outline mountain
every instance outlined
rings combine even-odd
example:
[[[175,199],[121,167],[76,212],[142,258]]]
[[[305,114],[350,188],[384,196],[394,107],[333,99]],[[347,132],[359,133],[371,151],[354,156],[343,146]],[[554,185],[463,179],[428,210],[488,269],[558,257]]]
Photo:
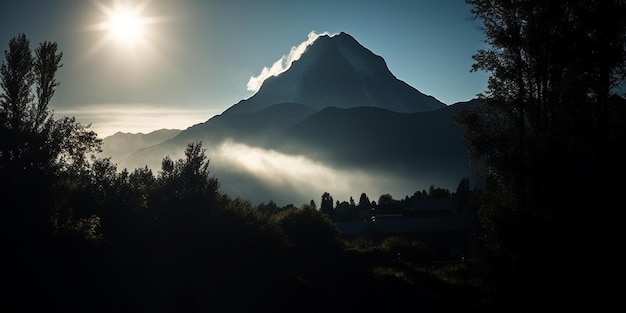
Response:
[[[250,98],[239,102],[226,110],[223,116],[254,112],[271,105],[279,103],[300,103],[318,110],[331,106],[346,108],[362,106],[380,107],[398,112],[409,113],[434,110],[445,106],[445,104],[431,96],[425,95],[396,77],[391,73],[382,57],[376,55],[356,41],[352,36],[342,32],[334,36],[320,36],[287,71],[277,76],[266,79],[259,91]]]
[[[147,134],[139,133],[128,133],[118,132],[110,136],[103,138],[103,146],[102,148],[104,153],[113,160],[122,160],[139,149],[161,143],[179,134],[182,130],[174,129],[160,129]]]
[[[120,168],[132,169],[145,166],[158,170],[163,157],[182,158],[186,144],[201,141],[209,158],[211,172],[220,180],[220,189],[230,195],[244,198],[256,203],[272,200],[278,203],[303,204],[320,197],[323,192],[329,192],[338,200],[348,200],[350,196],[357,197],[364,191],[374,198],[387,193],[401,198],[433,185],[454,190],[463,177],[469,177],[468,158],[460,129],[454,125],[452,118],[459,109],[480,105],[476,100],[458,103],[448,106],[399,80],[389,71],[383,58],[371,52],[345,32],[334,36],[320,36],[287,71],[265,80],[259,91],[251,97],[241,101],[203,123],[194,125],[158,144],[137,146],[137,151],[123,158],[114,160]]]
[[[453,124],[452,119],[459,109],[473,107],[480,104],[477,100],[459,103],[429,112],[407,113],[400,113],[380,108],[366,107],[359,107],[347,109],[329,107],[317,113],[288,129],[285,133],[288,138],[299,143],[299,153],[315,155],[315,159],[333,163],[341,167],[377,169],[403,176],[430,177],[431,183],[440,186],[456,186],[460,179],[459,172],[469,176],[468,167],[469,161],[465,147],[461,130]]]

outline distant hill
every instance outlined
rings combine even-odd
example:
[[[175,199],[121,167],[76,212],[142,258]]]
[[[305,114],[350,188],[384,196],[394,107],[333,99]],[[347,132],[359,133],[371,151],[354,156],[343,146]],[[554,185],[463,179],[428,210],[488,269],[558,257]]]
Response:
[[[388,192],[400,198],[433,185],[443,188],[454,189],[462,178],[469,176],[468,158],[460,131],[451,120],[460,108],[481,104],[474,100],[448,106],[399,80],[389,71],[383,58],[372,53],[346,33],[333,36],[320,36],[288,70],[277,76],[267,79],[255,95],[232,106],[221,114],[179,132],[171,132],[150,144],[124,143],[118,142],[119,150],[112,150],[110,140],[104,150],[109,154],[117,153],[118,167],[131,169],[147,166],[158,170],[163,157],[182,158],[186,144],[201,140],[210,160],[210,170],[220,181],[221,191],[256,202],[275,201],[279,203],[305,203],[319,198],[324,190],[336,195],[338,201],[368,191],[373,198]]]
[[[146,134],[140,133],[126,133],[118,132],[110,136],[103,138],[103,154],[106,156],[111,157],[114,163],[124,159],[139,149],[155,145],[163,142],[179,134],[182,130],[174,129],[161,129]]]
[[[455,104],[429,112],[409,113],[400,113],[373,107],[360,107],[348,109],[329,107],[317,113],[288,129],[285,134],[293,143],[298,148],[290,153],[304,153],[315,157],[315,159],[335,164],[343,168],[364,168],[394,173],[401,176],[412,177],[428,177],[431,183],[437,186],[455,187],[463,176],[469,177],[468,164],[469,160],[463,140],[461,130],[453,124],[452,119],[459,109],[479,105],[477,100]]]

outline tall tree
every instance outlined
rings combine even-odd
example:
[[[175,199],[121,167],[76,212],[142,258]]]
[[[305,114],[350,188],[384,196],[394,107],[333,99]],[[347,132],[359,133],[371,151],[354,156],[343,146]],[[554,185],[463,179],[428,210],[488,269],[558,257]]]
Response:
[[[9,233],[13,233],[24,226],[34,222],[37,228],[41,228],[47,217],[44,208],[49,208],[53,202],[53,187],[61,176],[60,171],[65,171],[80,164],[84,169],[87,165],[87,159],[91,153],[100,150],[100,141],[94,132],[88,131],[86,127],[77,123],[74,118],[64,118],[55,120],[48,106],[59,84],[55,79],[58,69],[62,66],[61,61],[62,53],[58,52],[56,43],[42,42],[35,50],[34,57],[30,47],[30,42],[26,35],[20,34],[11,39],[0,69],[0,171],[2,179],[0,183],[0,196],[8,202],[19,203],[19,209],[3,208],[2,219],[3,229]]]
[[[34,81],[32,69],[33,65],[33,58],[31,53],[29,40],[23,33],[9,40],[9,50],[5,50],[5,61],[0,68],[0,85],[4,91],[0,99],[0,103],[2,111],[2,121],[5,127],[14,130],[19,130],[23,120],[24,120],[27,106],[31,103],[32,97],[30,90]]]
[[[358,207],[368,209],[370,209],[370,205],[371,205],[370,201],[366,193],[362,193],[360,196],[358,204]]]
[[[332,216],[334,209],[333,198],[328,192],[324,192],[321,198],[320,210],[322,213],[326,213],[327,215]]]
[[[58,48],[56,43],[44,41],[35,50],[35,61],[33,69],[36,86],[37,104],[33,106],[34,112],[32,112],[33,128],[39,127],[52,117],[52,113],[48,110],[48,106],[55,92],[56,88],[59,84],[55,77],[58,69],[62,67],[61,61],[62,53],[57,53]]]
[[[12,38],[9,43],[9,50],[5,50],[5,59],[0,68],[0,86],[2,90],[0,97],[0,137],[2,138],[0,148],[0,162],[4,168],[12,167],[18,169],[38,167],[46,171],[50,166],[64,162],[84,161],[84,157],[91,151],[98,151],[100,142],[95,133],[88,131],[87,128],[77,123],[74,118],[53,119],[53,114],[48,107],[59,83],[55,77],[61,65],[62,53],[58,51],[57,43],[51,42],[42,42],[35,50],[34,57],[30,47],[30,42],[26,35],[21,34]]]
[[[158,205],[163,207],[157,210],[162,210],[164,215],[161,222],[174,231],[192,231],[190,224],[199,227],[207,223],[212,212],[215,208],[218,195],[219,183],[218,179],[210,175],[209,166],[209,161],[201,142],[189,142],[185,150],[185,158],[174,161],[167,157],[163,158],[162,167],[157,180],[157,187],[154,191],[153,197]],[[189,229],[184,229],[186,224]]]
[[[603,200],[580,198],[586,195],[598,196],[600,190],[586,184],[593,184],[606,175],[621,175],[608,160],[616,158],[611,151],[613,145],[623,146],[623,141],[609,142],[613,136],[609,118],[611,109],[609,99],[614,87],[622,81],[626,62],[626,2],[622,0],[554,1],[468,0],[474,15],[481,24],[489,48],[476,52],[472,71],[484,70],[491,74],[486,92],[478,96],[484,105],[457,115],[457,122],[464,128],[466,141],[472,160],[485,175],[492,189],[484,196],[491,201],[482,203],[483,229],[490,247],[482,252],[492,255],[490,273],[497,273],[492,281],[502,300],[519,300],[532,294],[536,301],[551,299],[550,289],[572,286],[565,273],[582,265],[586,259],[574,252],[581,244],[592,246],[596,238],[590,228],[582,225],[598,221],[589,218],[579,203]],[[543,281],[542,286],[534,286],[533,281]]]
[[[60,234],[69,234],[74,238],[99,239],[99,217],[93,216],[83,219],[70,219],[72,208],[64,205],[74,194],[64,186],[79,182],[80,174],[84,174],[93,155],[101,146],[96,134],[69,117],[55,120],[48,106],[58,85],[55,76],[61,65],[61,56],[55,43],[43,42],[32,53],[27,35],[21,34],[11,38],[0,67],[0,198],[3,202],[0,212],[0,245],[2,249],[2,267],[0,271],[6,291],[2,300],[10,301],[5,307],[24,305],[24,291],[29,289],[28,296],[66,309],[79,302],[97,302],[91,295],[99,292],[87,293],[77,286],[84,286],[89,279],[83,279],[85,272],[97,273],[96,266],[88,261],[89,253],[85,250],[87,241],[79,240],[64,240]],[[70,229],[70,233],[58,231]],[[71,294],[72,300],[65,297]]]

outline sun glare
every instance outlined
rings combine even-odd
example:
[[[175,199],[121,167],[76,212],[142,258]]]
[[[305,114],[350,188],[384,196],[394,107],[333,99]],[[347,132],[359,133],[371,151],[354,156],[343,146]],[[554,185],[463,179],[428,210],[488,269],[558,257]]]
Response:
[[[135,42],[141,38],[143,29],[142,20],[138,13],[127,8],[121,8],[112,12],[111,13],[107,22],[106,28],[115,39],[130,43]]]
[[[95,53],[106,45],[113,43],[135,49],[152,45],[149,39],[154,36],[154,30],[149,28],[154,24],[162,23],[168,20],[164,17],[148,16],[147,12],[149,1],[130,1],[114,0],[109,4],[105,4],[99,1],[94,1],[93,3],[100,13],[99,17],[100,21],[90,25],[89,30],[103,33],[103,36],[92,49],[91,53]]]

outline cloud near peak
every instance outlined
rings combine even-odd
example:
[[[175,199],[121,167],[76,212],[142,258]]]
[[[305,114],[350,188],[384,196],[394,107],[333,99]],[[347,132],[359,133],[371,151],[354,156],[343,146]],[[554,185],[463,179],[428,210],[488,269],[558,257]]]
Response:
[[[287,70],[293,62],[299,59],[304,52],[319,36],[330,35],[327,31],[319,34],[313,31],[308,34],[308,39],[295,46],[292,46],[288,55],[284,55],[279,59],[270,67],[264,67],[259,75],[251,77],[250,78],[247,84],[247,91],[257,92],[265,80],[270,77],[279,75]]]

